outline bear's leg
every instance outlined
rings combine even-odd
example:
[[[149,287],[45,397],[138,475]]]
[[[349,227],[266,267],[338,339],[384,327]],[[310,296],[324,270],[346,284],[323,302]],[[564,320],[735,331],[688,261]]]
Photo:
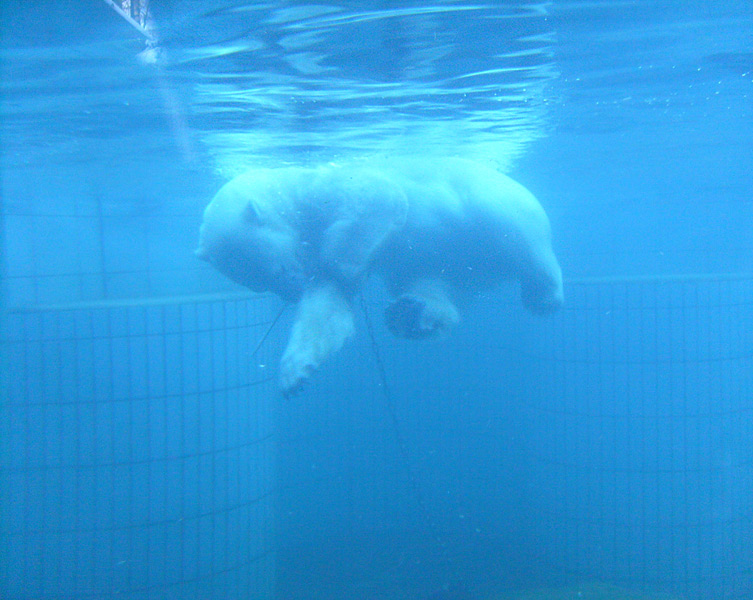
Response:
[[[388,327],[396,336],[414,339],[422,339],[440,335],[459,322],[459,313],[450,299],[446,285],[442,281],[421,279],[413,282],[403,290],[393,303],[388,306],[385,314]]]
[[[347,338],[351,336],[354,330],[354,321],[351,305],[334,283],[326,283],[305,291],[298,305],[290,339],[281,360],[280,373],[281,389],[285,395],[295,392],[313,373],[328,356],[340,349]]]
[[[363,202],[356,207],[351,207],[325,230],[322,240],[321,263],[328,272],[339,281],[346,283],[353,283],[365,274],[373,259],[389,236],[403,224],[407,210],[407,203],[401,195],[385,193],[384,197],[377,197],[371,202]]]
[[[560,267],[552,251],[548,249],[539,252],[532,257],[530,268],[521,278],[521,298],[523,305],[533,313],[544,314],[553,312],[561,307],[564,301],[562,275]]]

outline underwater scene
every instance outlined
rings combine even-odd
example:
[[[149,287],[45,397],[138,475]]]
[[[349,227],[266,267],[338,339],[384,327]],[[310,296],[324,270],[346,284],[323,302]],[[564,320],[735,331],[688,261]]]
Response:
[[[268,0],[2,0],[0,18],[0,598],[7,600],[753,600],[753,4],[748,0],[580,0],[463,2],[459,0]]]

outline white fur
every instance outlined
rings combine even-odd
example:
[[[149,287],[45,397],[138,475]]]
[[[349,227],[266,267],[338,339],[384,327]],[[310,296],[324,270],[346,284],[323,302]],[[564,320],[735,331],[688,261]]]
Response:
[[[350,305],[336,285],[328,282],[308,289],[304,292],[297,308],[297,312],[289,341],[281,359],[280,378],[281,387],[286,393],[297,389],[320,365],[327,357],[341,348],[346,339],[354,333],[354,320]]]
[[[456,297],[496,285],[507,278],[520,281],[522,303],[533,312],[544,313],[557,309],[563,302],[561,271],[552,249],[549,222],[537,199],[519,183],[489,168],[462,159],[396,160],[314,168],[255,169],[229,182],[217,194],[205,211],[197,254],[232,279],[257,291],[269,290],[290,301],[299,302],[290,340],[281,363],[281,388],[287,392],[297,389],[354,332],[350,299],[370,271],[382,276],[396,299],[387,311],[388,326],[398,335],[419,338],[440,334],[459,322]]]

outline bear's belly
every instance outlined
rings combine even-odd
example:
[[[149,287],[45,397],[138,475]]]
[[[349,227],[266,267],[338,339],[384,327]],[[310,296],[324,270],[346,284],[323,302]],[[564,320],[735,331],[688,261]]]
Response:
[[[523,258],[520,245],[500,243],[500,236],[466,227],[436,231],[429,233],[408,227],[392,237],[377,259],[374,269],[390,283],[398,287],[418,278],[439,279],[459,288],[471,289],[492,287],[506,280],[519,277]]]

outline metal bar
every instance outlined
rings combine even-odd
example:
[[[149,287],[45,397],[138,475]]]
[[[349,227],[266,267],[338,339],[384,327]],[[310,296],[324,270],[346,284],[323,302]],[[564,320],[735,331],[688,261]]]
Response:
[[[736,281],[753,279],[753,273],[700,273],[698,274],[676,274],[621,276],[591,277],[574,278],[565,280],[565,284],[590,284],[645,283],[670,283],[693,282],[730,281]]]
[[[227,293],[205,294],[178,296],[155,297],[103,300],[83,302],[54,304],[27,305],[8,308],[6,312],[11,314],[56,311],[66,311],[108,308],[144,307],[153,306],[176,305],[250,299],[256,297],[271,297],[271,294],[255,294],[251,292],[229,292]]]
[[[117,13],[143,35],[151,42],[156,42],[155,36],[147,29],[135,20],[127,13],[113,0],[104,0],[104,2],[110,6]]]
[[[124,307],[175,305],[206,302],[241,300],[256,297],[272,297],[269,293],[258,294],[245,291],[237,292],[144,298],[132,298],[56,304],[22,305],[6,308],[6,313],[22,313]],[[565,285],[631,284],[636,283],[667,283],[690,282],[733,281],[753,280],[753,273],[710,273],[708,274],[689,274],[599,277],[589,277],[566,279]]]

